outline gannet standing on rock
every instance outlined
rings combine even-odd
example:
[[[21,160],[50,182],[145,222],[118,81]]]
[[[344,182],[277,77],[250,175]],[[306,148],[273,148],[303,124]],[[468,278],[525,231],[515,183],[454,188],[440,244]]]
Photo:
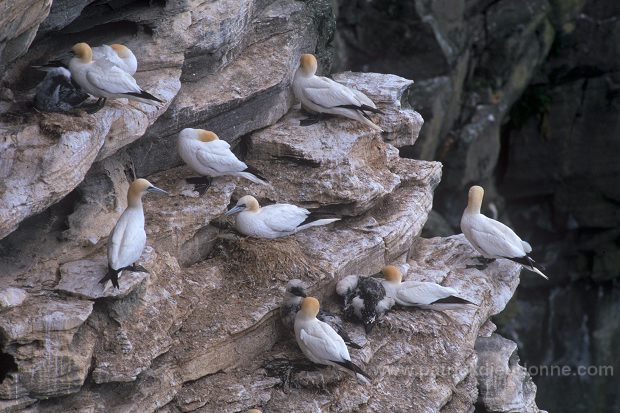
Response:
[[[289,204],[274,204],[261,208],[257,200],[253,196],[247,195],[238,200],[235,207],[225,213],[226,216],[237,214],[235,225],[238,231],[244,235],[259,238],[274,239],[290,235],[311,227],[325,225],[340,220],[340,218],[319,219],[320,217],[303,208]]]
[[[317,68],[317,59],[311,54],[302,54],[300,58],[300,65],[295,74],[292,85],[294,94],[304,109],[312,113],[340,115],[364,123],[376,130],[383,132],[383,130],[370,119],[368,113],[382,113],[376,106],[364,93],[347,87],[328,78],[315,75]]]
[[[346,345],[341,336],[337,334],[332,327],[316,318],[320,309],[319,301],[313,297],[307,297],[303,300],[300,311],[296,315],[294,326],[296,340],[304,355],[311,361],[318,364],[328,365],[347,370],[367,379],[372,379],[362,369],[352,362]]]
[[[70,61],[69,66],[72,76],[75,81],[83,90],[91,95],[99,98],[95,107],[99,110],[104,106],[107,98],[125,98],[152,105],[157,105],[157,103],[163,103],[163,101],[140,88],[133,77],[122,69],[106,60],[93,61],[93,51],[87,43],[78,43],[73,46],[72,51],[75,55]]]
[[[196,172],[207,177],[214,177],[227,175],[243,177],[253,182],[266,185],[266,181],[256,169],[239,160],[230,149],[230,145],[226,141],[222,140],[213,132],[200,129],[186,128],[179,133],[177,143],[178,153],[185,163]],[[191,183],[202,183],[203,178],[189,178],[187,181]]]
[[[535,261],[528,255],[532,250],[530,244],[524,241],[512,230],[501,222],[491,219],[480,213],[484,192],[483,188],[479,186],[471,186],[468,195],[468,204],[462,215],[460,226],[463,233],[474,249],[482,255],[482,262],[489,263],[498,258],[508,259],[518,263],[548,280],[548,277],[535,267]]]
[[[392,265],[388,265],[381,270],[385,278],[382,282],[387,296],[392,297],[398,305],[405,306],[415,306],[423,309],[440,310],[457,309],[476,304],[458,296],[458,291],[450,287],[446,287],[435,283],[414,281],[413,280],[402,282],[402,274],[399,268]]]
[[[284,299],[280,307],[280,313],[283,323],[287,329],[294,330],[294,324],[297,313],[301,308],[302,301],[307,295],[303,281],[294,278],[287,283]],[[326,323],[332,327],[343,339],[346,344],[352,348],[361,349],[361,346],[352,341],[343,327],[341,318],[321,308],[316,318]]]
[[[376,323],[395,303],[393,298],[386,296],[386,292],[380,281],[372,277],[362,277],[355,275],[349,275],[337,283],[336,290],[337,294],[344,298],[344,308],[345,314],[348,318],[360,320],[364,326],[366,333],[370,334]]]
[[[65,67],[52,67],[48,68],[44,67],[39,69],[47,72],[45,77],[38,86],[35,98],[35,108],[44,112],[70,112],[88,98],[88,95],[80,91],[71,81],[71,73]]]
[[[154,192],[167,194],[167,192],[154,186],[145,179],[137,179],[130,185],[127,196],[128,206],[120,217],[112,231],[108,240],[108,272],[99,282],[104,284],[107,280],[111,280],[114,287],[119,288],[118,278],[121,272],[125,270],[140,272],[147,272],[144,268],[135,264],[139,259],[143,251],[146,244],[146,235],[144,227],[145,222],[142,201],[142,196],[147,192]]]

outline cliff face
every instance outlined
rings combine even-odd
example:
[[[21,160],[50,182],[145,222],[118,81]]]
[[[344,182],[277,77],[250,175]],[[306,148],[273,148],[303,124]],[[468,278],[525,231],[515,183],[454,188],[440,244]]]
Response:
[[[496,335],[489,317],[502,311],[519,282],[519,266],[496,262],[483,272],[465,267],[474,250],[459,236],[426,240],[419,236],[428,216],[441,175],[441,164],[399,157],[399,148],[413,148],[424,120],[408,103],[412,82],[392,75],[342,73],[336,79],[366,92],[384,112],[377,120],[387,132],[381,135],[349,120],[335,119],[300,128],[301,113],[293,107],[289,86],[300,52],[316,52],[324,68],[330,63],[334,21],[328,1],[94,2],[67,0],[42,7],[38,15],[21,19],[20,32],[35,39],[19,43],[2,33],[0,40],[14,50],[7,60],[0,105],[2,195],[0,257],[0,409],[4,411],[235,412],[259,405],[267,412],[314,411],[471,411],[476,401],[487,410],[536,412],[535,387],[517,362],[514,344]],[[306,364],[288,332],[282,330],[277,313],[284,286],[290,278],[303,278],[326,307],[338,311],[339,304],[333,293],[336,281],[349,274],[369,274],[392,262],[409,264],[408,277],[452,285],[480,306],[465,312],[393,311],[367,338],[359,326],[346,325],[364,349],[352,353],[376,380],[364,387],[350,377]],[[138,83],[169,102],[160,109],[116,100],[94,115],[37,114],[29,107],[37,77],[27,67],[73,44],[78,39],[94,43],[126,42],[139,57]],[[183,179],[194,174],[180,163],[175,149],[176,133],[185,126],[211,129],[230,142],[268,177],[274,188],[219,177],[203,195],[196,193]],[[248,192],[265,202],[284,201],[338,213],[345,218],[332,226],[313,229],[277,241],[239,238],[221,217],[231,201]],[[126,204],[127,186],[138,175],[171,192],[171,197],[151,195],[144,199],[149,244],[140,262],[150,272],[124,274],[119,291],[96,283],[106,271],[105,239]],[[25,4],[11,13],[35,13],[35,4]]]

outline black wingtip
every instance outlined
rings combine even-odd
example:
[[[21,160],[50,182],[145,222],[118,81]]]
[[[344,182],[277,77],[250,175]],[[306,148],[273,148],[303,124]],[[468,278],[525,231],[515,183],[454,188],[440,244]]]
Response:
[[[347,341],[345,341],[345,344],[350,347],[354,349],[362,349],[363,347],[356,343],[351,340]]]
[[[155,101],[159,103],[164,103],[164,101],[147,92],[143,90],[142,89],[140,93],[134,92],[129,92],[124,94],[129,95],[141,98]]]
[[[337,107],[355,110],[358,110],[364,112],[369,112],[374,113],[381,114],[385,113],[376,108],[374,108],[364,104],[360,106],[354,105],[341,105],[337,106]]]
[[[454,296],[450,296],[435,301],[431,304],[475,304],[470,301],[460,297]]]
[[[335,363],[341,366],[342,367],[352,371],[363,376],[369,380],[373,379],[358,366],[351,361],[349,360],[347,361],[332,361]]]
[[[250,165],[247,165],[247,168],[242,172],[247,172],[252,174],[258,178],[266,182],[268,182],[268,181],[262,174],[259,170],[254,167]]]

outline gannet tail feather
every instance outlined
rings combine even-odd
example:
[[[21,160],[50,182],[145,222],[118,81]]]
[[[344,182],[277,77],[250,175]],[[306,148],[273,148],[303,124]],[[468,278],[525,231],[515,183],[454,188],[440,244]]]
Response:
[[[146,91],[142,90],[138,93],[139,92],[130,92],[124,93],[124,94],[132,96],[136,98],[138,98],[142,101],[146,103],[152,103],[148,101],[155,101],[159,103],[163,103],[165,102]]]
[[[339,365],[344,368],[354,372],[363,376],[369,380],[373,379],[358,366],[348,359],[347,361],[331,361]]]
[[[549,278],[540,270],[535,266],[535,262],[532,258],[527,255],[526,255],[522,257],[504,257],[525,267],[531,271],[538,274],[539,275],[548,280]]]

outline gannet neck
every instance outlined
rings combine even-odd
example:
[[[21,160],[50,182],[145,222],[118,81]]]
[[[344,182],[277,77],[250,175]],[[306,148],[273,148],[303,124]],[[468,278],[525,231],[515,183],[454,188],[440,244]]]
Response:
[[[302,54],[300,58],[300,67],[301,73],[305,76],[309,77],[315,75],[317,68],[317,61],[314,55],[310,54]]]
[[[305,318],[309,319],[314,318],[318,315],[320,307],[320,303],[316,298],[312,297],[307,297],[303,300],[299,314],[300,313]]]
[[[399,268],[395,266],[391,265],[388,265],[383,268],[382,272],[386,281],[398,284],[402,282],[402,274]]]
[[[481,207],[484,194],[484,189],[479,186],[472,186],[469,191],[468,196],[468,202],[466,210],[469,213],[476,214],[480,214]]]
[[[93,53],[91,47],[86,43],[83,42],[75,44],[72,48],[72,51],[79,60],[83,63],[91,63],[92,61]]]

